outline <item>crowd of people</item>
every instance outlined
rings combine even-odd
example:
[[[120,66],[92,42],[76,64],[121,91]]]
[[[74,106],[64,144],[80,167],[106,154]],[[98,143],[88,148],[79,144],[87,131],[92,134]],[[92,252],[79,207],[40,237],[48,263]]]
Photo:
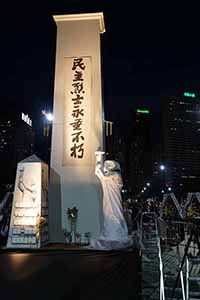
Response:
[[[147,238],[148,239],[151,234],[151,230],[155,224],[155,215],[157,220],[158,232],[161,239],[161,246],[166,247],[176,246],[183,241],[184,241],[186,236],[190,234],[195,222],[199,222],[200,218],[200,203],[198,199],[194,197],[190,201],[186,201],[180,205],[181,209],[185,210],[185,214],[181,217],[180,211],[177,207],[177,203],[174,202],[172,198],[169,197],[166,201],[156,201],[153,199],[147,199],[142,201],[129,199],[123,201],[122,205],[125,219],[127,223],[129,234],[132,235],[134,243],[134,247],[141,249],[144,247],[143,238]],[[154,212],[154,215],[150,214]]]
[[[152,199],[148,199],[145,201],[132,200],[131,198],[127,198],[129,199],[123,201],[122,205],[124,214],[124,217],[127,223],[129,234],[130,234],[137,229],[140,215],[144,212],[154,212],[157,214],[159,214],[160,204],[160,202],[156,202],[156,204]]]

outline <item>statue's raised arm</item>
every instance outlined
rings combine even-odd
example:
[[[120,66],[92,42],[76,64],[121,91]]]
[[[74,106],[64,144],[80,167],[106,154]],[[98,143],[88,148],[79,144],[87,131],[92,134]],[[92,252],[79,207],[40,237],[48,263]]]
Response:
[[[95,153],[96,158],[95,173],[99,178],[100,180],[104,177],[103,166],[104,162],[103,164],[103,155],[106,153],[100,149],[100,146]]]

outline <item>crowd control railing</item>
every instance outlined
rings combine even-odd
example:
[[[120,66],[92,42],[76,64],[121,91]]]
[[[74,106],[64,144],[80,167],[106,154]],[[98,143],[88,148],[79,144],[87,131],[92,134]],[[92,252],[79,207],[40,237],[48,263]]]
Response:
[[[145,234],[145,231],[148,226],[151,228],[152,224],[153,221],[155,225],[155,237],[158,250],[159,267],[160,275],[160,288],[159,286],[160,291],[159,292],[160,296],[160,300],[165,300],[165,291],[164,282],[163,265],[161,249],[161,241],[159,228],[158,223],[158,218],[155,212],[143,212],[140,217],[139,228],[141,244],[143,244],[143,238]],[[144,218],[146,219],[144,223]],[[148,222],[148,218],[149,220],[149,225]],[[145,228],[144,226],[145,224]]]

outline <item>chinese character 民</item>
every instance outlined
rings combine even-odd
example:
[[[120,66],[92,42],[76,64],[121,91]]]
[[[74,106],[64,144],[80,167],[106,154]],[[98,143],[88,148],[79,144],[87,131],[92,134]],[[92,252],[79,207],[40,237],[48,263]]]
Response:
[[[73,65],[72,70],[76,70],[77,66],[78,67],[83,70],[85,69],[85,66],[83,62],[83,58],[75,58],[73,61]]]

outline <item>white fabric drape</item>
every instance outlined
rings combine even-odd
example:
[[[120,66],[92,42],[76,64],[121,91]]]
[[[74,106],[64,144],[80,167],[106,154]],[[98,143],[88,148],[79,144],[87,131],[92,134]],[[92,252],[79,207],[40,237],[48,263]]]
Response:
[[[102,172],[100,168],[97,167],[95,173],[99,178],[101,182],[103,190],[103,222],[99,237],[96,239],[91,240],[91,243],[89,247],[94,249],[101,250],[109,250],[126,248],[131,246],[132,242],[128,236],[128,231],[126,222],[124,218],[123,213],[121,202],[121,191],[120,189],[122,182],[120,174],[117,172],[109,172],[107,176]]]

